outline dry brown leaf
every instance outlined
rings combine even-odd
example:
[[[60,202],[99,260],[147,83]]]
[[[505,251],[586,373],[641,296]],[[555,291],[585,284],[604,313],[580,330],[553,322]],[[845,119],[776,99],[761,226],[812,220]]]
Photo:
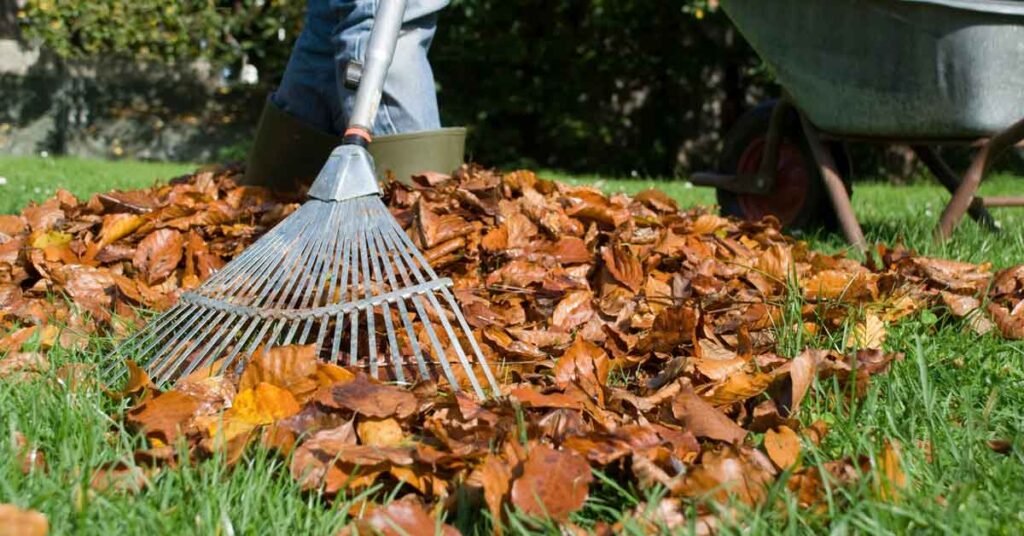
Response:
[[[593,316],[594,312],[591,304],[592,298],[592,294],[588,291],[581,290],[569,292],[556,306],[551,318],[551,324],[564,332],[570,332],[579,326],[587,322]]]
[[[589,466],[583,458],[574,453],[555,450],[544,445],[538,445],[532,448],[524,465],[522,475],[513,482],[511,495],[512,503],[522,512],[528,515],[564,521],[573,512],[582,507],[588,495],[590,482],[594,479]]]
[[[315,344],[303,345],[277,346],[265,351],[261,348],[257,348],[242,374],[238,387],[242,390],[255,388],[259,383],[268,383],[292,393],[299,402],[305,401],[320,386],[316,379],[319,360],[317,359]]]
[[[142,467],[118,463],[95,471],[90,481],[90,487],[97,492],[105,492],[109,491],[135,494],[140,492],[149,485],[149,478]]]
[[[159,229],[151,233],[140,242],[133,258],[133,264],[143,275],[145,283],[151,285],[164,279],[173,272],[183,257],[184,239],[181,233],[172,229]]]
[[[635,293],[640,291],[645,278],[644,271],[639,259],[624,246],[607,247],[602,254],[604,265],[613,278],[628,288]]]
[[[180,435],[187,427],[200,403],[192,396],[176,391],[170,391],[158,395],[145,401],[140,405],[133,408],[127,413],[126,422],[131,426],[144,432],[147,438],[154,439],[165,445],[172,445]]]
[[[334,386],[320,393],[318,401],[325,406],[338,409],[347,409],[368,417],[384,418],[393,417],[400,419],[407,418],[415,412],[418,406],[415,396],[399,387],[384,385],[372,380],[364,374],[360,373],[352,381]]]
[[[480,485],[483,489],[484,499],[489,511],[496,534],[501,534],[504,523],[502,514],[504,505],[511,490],[512,473],[508,463],[492,454],[488,454],[475,472]]]
[[[698,437],[703,437],[733,443],[742,441],[748,433],[716,408],[688,389],[681,392],[672,403],[672,414],[686,429]]]
[[[354,532],[349,526],[338,535],[373,534],[378,534],[382,536],[455,536],[460,533],[453,527],[435,520],[428,514],[419,500],[410,496],[397,501],[393,501],[384,506],[372,508],[369,513],[356,522]]]
[[[111,244],[129,235],[141,226],[145,220],[140,216],[134,214],[120,213],[116,213],[104,216],[99,236],[99,245],[103,246]]]

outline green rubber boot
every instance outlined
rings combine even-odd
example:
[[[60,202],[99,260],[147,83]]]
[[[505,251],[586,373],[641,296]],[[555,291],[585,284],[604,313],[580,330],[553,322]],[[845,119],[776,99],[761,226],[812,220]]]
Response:
[[[341,143],[341,137],[332,135],[310,126],[280,109],[268,99],[264,108],[242,180],[243,184],[263,186],[282,192],[294,192],[312,182],[334,148]],[[461,127],[374,137],[368,149],[374,159],[378,179],[384,181],[388,175],[408,185],[413,174],[425,171],[449,173],[463,164],[466,129]]]
[[[250,151],[242,183],[267,187],[280,192],[297,192],[302,185],[309,185],[319,172],[333,149],[341,143],[341,137],[331,135],[309,125],[283,111],[268,99],[262,112],[254,141]]]

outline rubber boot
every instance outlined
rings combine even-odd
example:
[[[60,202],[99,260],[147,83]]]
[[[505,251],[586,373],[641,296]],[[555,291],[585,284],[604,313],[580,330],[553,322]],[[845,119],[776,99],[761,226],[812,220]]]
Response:
[[[282,192],[296,192],[312,182],[335,147],[341,143],[341,138],[312,127],[280,109],[268,99],[261,116],[242,182],[243,184],[263,186]],[[369,147],[369,151],[374,160],[378,180],[383,181],[391,177],[409,185],[414,174],[426,171],[449,173],[463,164],[466,130],[460,126],[433,130],[382,136],[375,136]]]
[[[267,187],[280,192],[297,192],[302,185],[309,185],[316,176],[334,148],[341,143],[341,137],[332,135],[311,126],[283,111],[267,99],[261,115],[256,135],[248,159],[242,183]]]

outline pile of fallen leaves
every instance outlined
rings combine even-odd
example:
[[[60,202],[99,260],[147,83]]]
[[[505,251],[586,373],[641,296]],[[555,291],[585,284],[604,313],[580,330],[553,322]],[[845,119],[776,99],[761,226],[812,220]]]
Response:
[[[659,486],[667,491],[662,502],[637,508],[637,522],[670,527],[691,522],[712,530],[723,513],[701,503],[699,520],[684,520],[683,506],[701,497],[759,505],[780,474],[805,508],[820,508],[825,487],[848,483],[869,468],[867,460],[836,460],[821,467],[804,465],[801,450],[828,434],[823,422],[803,427],[796,416],[815,378],[835,377],[854,397],[897,356],[882,350],[888,326],[919,310],[944,309],[979,333],[995,329],[1007,337],[1024,338],[1024,266],[991,274],[989,267],[921,257],[907,251],[880,248],[868,263],[817,253],[780,233],[777,222],[742,223],[697,210],[681,211],[668,196],[653,189],[631,197],[543,180],[526,171],[503,174],[468,167],[453,175],[419,175],[412,186],[392,185],[386,195],[389,207],[438,272],[453,278],[466,317],[503,382],[503,396],[483,402],[451,391],[445,384],[421,383],[408,390],[378,382],[360,372],[317,361],[314,346],[277,347],[253,360],[239,376],[217,376],[202,369],[163,393],[135,366],[128,385],[118,396],[135,397],[126,422],[147,437],[150,448],[137,454],[136,466],[105,468],[92,481],[99,488],[139,489],[154,470],[219,452],[232,464],[256,442],[290,457],[292,474],[305,488],[333,495],[401,484],[408,495],[384,506],[365,501],[351,511],[362,528],[433,532],[441,513],[467,503],[488,509],[496,521],[510,509],[563,522],[585,504],[596,468],[641,490]],[[0,341],[0,377],[37,371],[48,363],[39,352],[21,352],[23,346],[81,345],[93,334],[121,335],[139,320],[136,308],[162,309],[199,283],[296,207],[260,189],[236,186],[233,170],[206,171],[153,189],[97,195],[84,203],[65,193],[0,221],[0,304],[9,334]],[[898,445],[886,443],[878,458],[882,497],[895,495],[901,480]],[[818,343],[839,338],[838,350],[806,349],[794,358],[777,355],[779,339],[792,335]],[[756,448],[750,433],[765,434]]]

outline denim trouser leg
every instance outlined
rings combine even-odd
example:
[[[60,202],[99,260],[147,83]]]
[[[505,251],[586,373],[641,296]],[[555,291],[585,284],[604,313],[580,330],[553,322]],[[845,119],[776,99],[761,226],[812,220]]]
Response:
[[[352,58],[363,60],[378,0],[308,0],[305,24],[292,52],[280,86],[271,98],[276,105],[292,115],[319,129],[336,134],[344,133],[355,92],[344,87],[342,76],[345,64]],[[437,13],[449,0],[409,0],[392,64],[385,83],[383,99],[372,128],[378,135],[440,128],[433,75],[426,56],[436,28]]]

